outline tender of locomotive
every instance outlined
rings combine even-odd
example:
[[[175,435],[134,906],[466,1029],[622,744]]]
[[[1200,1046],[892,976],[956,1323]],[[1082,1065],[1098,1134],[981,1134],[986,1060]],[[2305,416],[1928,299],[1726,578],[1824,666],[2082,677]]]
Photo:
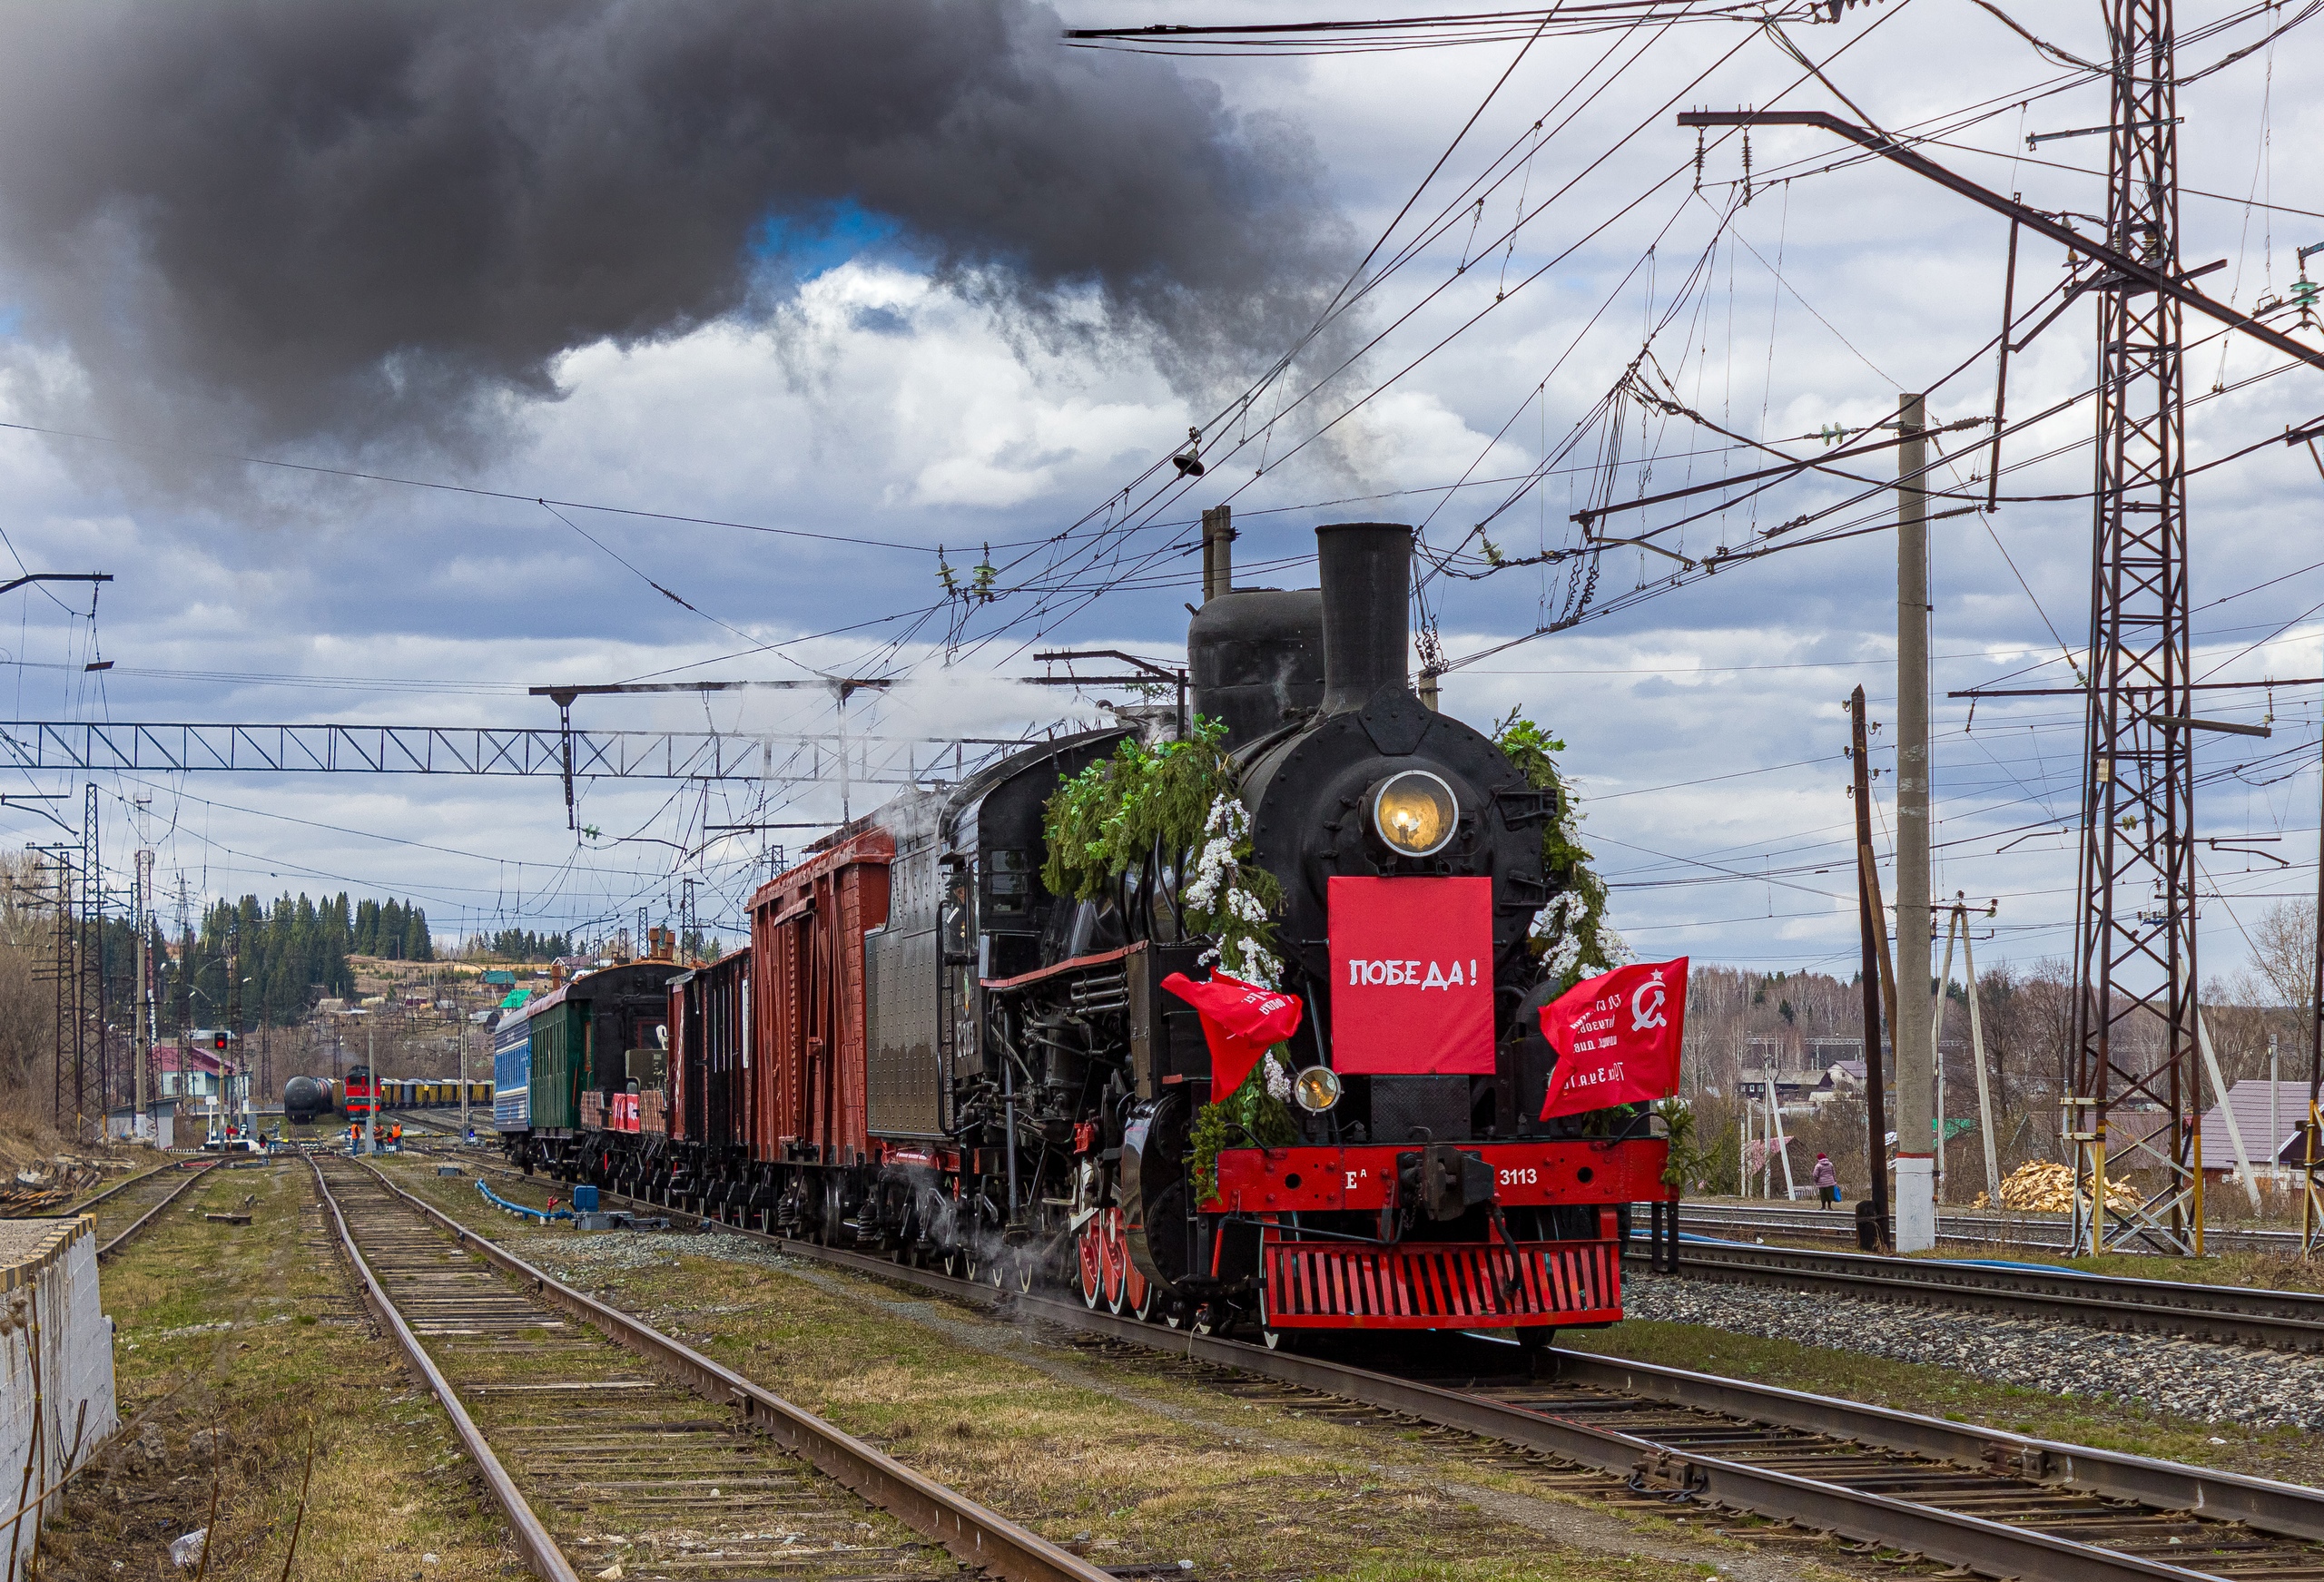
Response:
[[[1197,853],[1157,849],[1085,899],[1049,893],[1044,813],[1061,782],[1115,753],[1131,732],[1095,731],[1033,746],[952,787],[911,791],[835,832],[753,897],[747,948],[669,979],[667,1055],[592,1065],[601,1130],[517,1154],[606,1184],[770,1229],[938,1263],[997,1282],[1075,1284],[1088,1302],[1177,1324],[1250,1323],[1268,1337],[1313,1329],[1510,1327],[1531,1338],[1618,1319],[1625,1205],[1666,1200],[1667,1145],[1630,1109],[1539,1121],[1554,1059],[1537,1017],[1556,990],[1528,940],[1553,892],[1543,873],[1542,827],[1557,811],[1485,735],[1423,704],[1406,681],[1411,530],[1364,523],[1319,529],[1320,589],[1226,593],[1205,604],[1188,631],[1194,712],[1225,727],[1256,864],[1281,889],[1270,926],[1302,1017],[1275,1082],[1294,1091],[1265,1142],[1224,1120],[1202,1018],[1164,979],[1206,973],[1216,942],[1187,926]],[[542,1138],[538,1072],[528,1138]]]

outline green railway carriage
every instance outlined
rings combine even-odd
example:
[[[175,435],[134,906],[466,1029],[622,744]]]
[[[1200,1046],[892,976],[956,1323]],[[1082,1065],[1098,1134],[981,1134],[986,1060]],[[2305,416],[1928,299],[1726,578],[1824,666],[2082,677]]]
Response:
[[[569,990],[562,990],[530,1018],[531,1070],[530,1086],[530,1119],[534,1131],[567,1132],[579,1128],[580,1095],[591,1074],[592,1033],[587,999],[569,997]]]
[[[503,1145],[515,1163],[567,1174],[580,1168],[590,1133],[603,1131],[607,1112],[620,1101],[628,1101],[627,1115],[637,1114],[629,1070],[630,1052],[661,1047],[667,1008],[666,981],[680,970],[674,962],[648,959],[587,971],[523,1007],[524,1041],[505,1050],[510,1077],[520,1064],[529,1067],[523,1078],[527,1111],[518,1127],[497,1122]],[[503,1046],[496,1043],[496,1071],[501,1066]]]

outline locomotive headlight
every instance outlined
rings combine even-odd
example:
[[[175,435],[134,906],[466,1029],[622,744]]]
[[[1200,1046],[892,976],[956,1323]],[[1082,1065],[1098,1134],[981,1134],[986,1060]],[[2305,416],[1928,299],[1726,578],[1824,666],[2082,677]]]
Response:
[[[1332,1108],[1339,1101],[1343,1090],[1341,1081],[1330,1068],[1319,1065],[1307,1067],[1297,1073],[1293,1082],[1293,1097],[1301,1108],[1312,1114],[1321,1114]]]
[[[1392,849],[1407,856],[1428,856],[1448,844],[1455,830],[1458,811],[1456,800],[1448,785],[1437,776],[1425,771],[1408,770],[1388,779],[1373,793],[1372,819],[1378,836]]]

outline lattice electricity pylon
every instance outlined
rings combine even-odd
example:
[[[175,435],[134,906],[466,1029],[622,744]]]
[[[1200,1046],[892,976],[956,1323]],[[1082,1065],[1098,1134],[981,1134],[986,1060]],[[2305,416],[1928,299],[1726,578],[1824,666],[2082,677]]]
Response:
[[[2074,1027],[2074,1080],[2063,1131],[2076,1145],[2075,1243],[2092,1250],[2134,1245],[2184,1254],[2201,1251],[2201,1177],[2190,1108],[2199,1100],[2191,690],[2181,306],[2176,300],[2114,273],[2099,282],[2098,463]],[[2180,272],[2172,0],[2109,0],[2112,64],[2108,242],[2118,251],[2174,276]],[[2105,1188],[2110,1164],[2145,1174],[2136,1207],[2114,1208]]]

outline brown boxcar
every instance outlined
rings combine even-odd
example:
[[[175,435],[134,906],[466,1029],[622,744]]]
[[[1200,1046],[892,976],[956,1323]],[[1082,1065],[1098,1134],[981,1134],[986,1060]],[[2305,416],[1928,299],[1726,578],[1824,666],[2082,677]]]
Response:
[[[856,1164],[867,1157],[865,932],[885,924],[889,904],[889,870],[895,850],[893,836],[885,829],[871,828],[852,835],[759,889],[751,901],[752,943],[763,977],[753,1011],[759,1059],[752,1075],[754,1106],[750,1139],[753,1160]]]
[[[673,1140],[722,1151],[746,1145],[753,1134],[751,989],[751,951],[741,948],[717,961],[675,976],[669,982],[672,1058],[667,1064],[668,1134]]]

